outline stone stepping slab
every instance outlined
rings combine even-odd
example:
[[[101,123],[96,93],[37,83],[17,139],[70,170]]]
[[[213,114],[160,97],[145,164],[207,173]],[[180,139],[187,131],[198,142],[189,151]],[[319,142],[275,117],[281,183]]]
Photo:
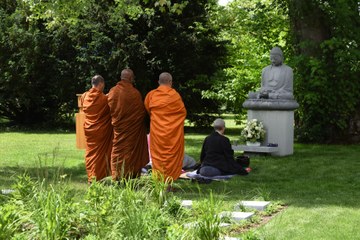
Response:
[[[223,212],[219,215],[222,217],[228,216],[234,220],[236,221],[245,220],[250,218],[255,214],[252,212]]]
[[[228,227],[232,225],[229,223],[220,223],[219,226],[222,227]]]
[[[271,202],[267,201],[241,201],[240,204],[236,206],[235,209],[239,210],[240,208],[240,206],[239,205],[241,205],[247,208],[250,208],[255,209],[260,211],[264,211],[266,208]],[[187,208],[192,208],[193,204],[193,201],[191,200],[182,200],[181,205],[182,207]]]
[[[222,240],[242,240],[240,238],[232,237],[224,236],[226,237],[219,239]]]
[[[269,201],[241,201],[239,205],[243,206],[247,208],[250,208],[255,209],[260,211],[264,211],[266,208],[270,203]],[[235,207],[238,209],[240,206]]]
[[[187,208],[192,208],[193,202],[192,200],[182,200],[181,205],[182,207]]]
[[[0,191],[1,193],[2,194],[7,195],[12,193],[16,191],[15,190],[9,189],[4,189]]]
[[[195,222],[192,222],[188,223],[184,224],[184,226],[187,228],[194,227],[199,223]],[[222,227],[228,227],[232,225],[229,223],[220,223],[219,226]]]

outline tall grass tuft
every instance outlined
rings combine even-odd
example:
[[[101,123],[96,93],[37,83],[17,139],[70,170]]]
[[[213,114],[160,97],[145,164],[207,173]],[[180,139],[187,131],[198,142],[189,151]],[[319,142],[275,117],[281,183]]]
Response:
[[[59,155],[60,149],[59,145],[53,149],[51,153],[46,153],[38,154],[38,159],[36,163],[37,164],[36,171],[36,175],[39,181],[45,181],[50,183],[51,182],[53,183],[57,181],[63,176],[65,175],[64,172],[65,159],[59,159]]]
[[[270,191],[264,187],[258,187],[249,192],[253,195],[252,199],[254,200],[265,201],[270,201],[271,199],[271,191]]]
[[[209,198],[199,202],[196,209],[194,209],[198,212],[197,219],[198,219],[195,225],[195,230],[194,234],[196,237],[196,239],[206,240],[210,240],[219,239],[222,232],[220,225],[221,221],[221,218],[218,212],[220,204],[220,202],[216,202],[211,191]]]
[[[75,230],[76,226],[73,222],[74,218],[73,215],[75,211],[74,205],[72,200],[72,196],[67,189],[68,184],[47,185],[45,179],[41,182],[32,180],[28,175],[25,174],[19,177],[15,185],[15,191],[12,198],[7,203],[8,209],[12,206],[16,206],[18,215],[14,222],[19,224],[17,227],[17,236],[27,236],[26,239],[62,239],[70,237],[71,230]],[[8,227],[12,225],[7,224]]]
[[[21,215],[17,206],[11,202],[12,203],[5,203],[4,205],[0,205],[0,239],[8,239],[12,237],[20,228],[20,217]]]
[[[149,195],[150,191],[141,179],[123,179],[119,185],[105,186],[101,183],[95,182],[91,185],[86,196],[86,204],[82,211],[83,217],[83,223],[88,226],[87,231],[88,236],[96,236],[100,239],[161,239],[165,236],[166,229],[170,224],[167,212],[162,210],[162,206],[158,205],[158,201],[154,201]]]
[[[54,186],[45,187],[43,182],[40,186],[39,190],[34,196],[32,203],[34,207],[37,211],[32,213],[31,219],[34,220],[35,225],[32,231],[34,231],[34,237],[38,236],[42,239],[47,239],[51,240],[60,239],[65,239],[68,235],[72,227],[71,221],[73,212],[73,209],[71,203],[71,199],[68,194],[67,189],[60,187],[59,189],[55,189]]]
[[[172,181],[169,179],[165,179],[164,175],[163,175],[160,173],[153,171],[152,170],[151,178],[149,182],[151,184],[150,186],[150,190],[151,188],[150,194],[153,198],[154,200],[158,202],[159,205],[163,205],[167,200],[168,195],[168,191],[167,191],[172,184]]]

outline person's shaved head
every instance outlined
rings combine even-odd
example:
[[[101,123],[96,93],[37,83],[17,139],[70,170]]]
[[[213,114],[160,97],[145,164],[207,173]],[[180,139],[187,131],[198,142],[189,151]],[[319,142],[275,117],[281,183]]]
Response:
[[[214,121],[213,126],[215,130],[220,130],[225,129],[225,121],[223,119],[219,118],[218,118]]]
[[[103,91],[105,86],[105,82],[104,78],[100,75],[95,75],[91,80],[92,87],[97,89],[101,91]]]
[[[172,76],[171,74],[167,72],[164,72],[160,74],[159,77],[159,84],[162,85],[170,85],[171,87],[172,81]]]
[[[97,86],[101,83],[104,82],[104,78],[100,75],[95,75],[91,80],[92,87],[93,86]]]
[[[129,68],[122,70],[121,75],[121,80],[127,81],[129,82],[133,82],[134,78],[134,74],[132,70]]]

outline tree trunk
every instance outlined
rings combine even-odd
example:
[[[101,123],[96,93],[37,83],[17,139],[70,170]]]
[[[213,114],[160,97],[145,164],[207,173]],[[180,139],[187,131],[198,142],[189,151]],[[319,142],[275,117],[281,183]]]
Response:
[[[293,26],[294,39],[299,48],[297,49],[298,53],[303,54],[309,56],[316,56],[321,53],[320,49],[319,44],[331,37],[331,32],[330,28],[326,19],[326,15],[319,6],[314,0],[288,0],[289,12],[290,20]]]

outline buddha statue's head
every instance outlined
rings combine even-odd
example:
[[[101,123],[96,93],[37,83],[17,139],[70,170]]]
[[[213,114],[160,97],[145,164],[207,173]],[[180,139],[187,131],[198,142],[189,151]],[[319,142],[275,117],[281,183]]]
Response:
[[[283,63],[283,54],[282,50],[278,47],[274,47],[270,52],[270,60],[272,64],[272,65],[279,66]]]

